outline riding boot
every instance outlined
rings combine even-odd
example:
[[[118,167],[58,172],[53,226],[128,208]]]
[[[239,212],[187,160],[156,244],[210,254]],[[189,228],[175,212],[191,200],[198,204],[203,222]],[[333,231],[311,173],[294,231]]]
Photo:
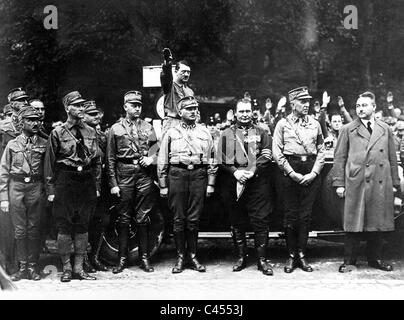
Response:
[[[310,272],[314,271],[310,265],[309,265],[305,257],[309,233],[307,225],[306,226],[303,222],[299,227],[298,238],[298,263],[300,267],[303,271]]]
[[[40,243],[39,239],[29,239],[28,242],[27,246],[28,252],[28,279],[36,281],[40,280],[41,278],[36,269],[37,267],[37,263],[39,259]]]
[[[286,244],[288,252],[288,258],[285,264],[284,268],[284,272],[287,273],[291,273],[296,268],[297,262],[296,260],[297,256],[296,252],[297,250],[297,242],[296,235],[295,231],[293,227],[287,227],[285,230],[285,234]]]
[[[83,269],[88,273],[96,273],[97,270],[94,267],[90,261],[89,256],[88,257],[89,252],[86,252],[84,255],[83,265]]]
[[[177,259],[175,265],[172,270],[172,273],[180,273],[184,270],[185,260],[185,233],[182,231],[178,232],[174,232],[174,238],[176,247],[177,255]]]
[[[63,270],[63,273],[61,277],[61,282],[70,282],[72,278],[72,269],[70,257],[71,250],[73,242],[71,236],[72,235],[62,234],[59,233],[57,237],[57,241],[58,251],[61,258]]]
[[[153,272],[154,270],[150,263],[149,246],[149,226],[147,225],[138,225],[138,244],[139,252],[140,268],[142,269],[146,272]]]
[[[101,248],[103,241],[104,232],[101,232],[97,240],[94,244],[94,246],[92,249],[91,259],[90,259],[93,266],[99,271],[107,271],[109,270],[107,266],[106,266],[99,260],[99,256]]]
[[[112,272],[115,274],[122,272],[127,266],[128,245],[129,241],[129,226],[124,225],[126,226],[119,226],[118,229],[118,237],[119,247],[118,251],[119,259],[118,264],[114,267]]]
[[[206,267],[198,262],[196,255],[197,249],[198,231],[194,231],[188,230],[186,232],[186,237],[188,253],[190,260],[190,268],[199,272],[206,272]]]
[[[232,236],[235,248],[236,248],[238,255],[238,259],[236,263],[233,267],[233,272],[237,272],[242,270],[246,267],[247,263],[247,245],[246,240],[245,231],[240,228],[236,227],[232,227]]]
[[[273,271],[266,259],[266,251],[268,244],[268,233],[265,231],[261,232],[256,232],[255,235],[255,245],[257,253],[257,267],[260,272],[261,270],[263,274],[266,275],[272,276],[273,275]]]
[[[74,241],[75,256],[74,257],[74,265],[72,277],[73,279],[84,280],[96,280],[96,278],[90,275],[84,270],[83,266],[85,257],[87,252],[88,238],[88,233],[83,233],[85,234],[75,234]]]
[[[22,279],[28,279],[27,266],[27,253],[26,240],[25,238],[23,239],[15,239],[16,251],[16,257],[19,264],[19,270],[15,273],[11,275],[11,280],[14,281],[18,281]]]

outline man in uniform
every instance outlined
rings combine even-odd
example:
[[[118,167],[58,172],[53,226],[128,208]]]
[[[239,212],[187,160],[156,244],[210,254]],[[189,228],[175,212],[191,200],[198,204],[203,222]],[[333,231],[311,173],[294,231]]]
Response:
[[[58,233],[57,240],[59,252],[63,266],[62,282],[68,282],[73,278],[83,280],[95,280],[96,278],[89,275],[83,270],[83,262],[87,247],[89,222],[95,208],[97,198],[100,194],[101,160],[98,151],[97,139],[95,130],[83,122],[84,112],[83,100],[79,92],[73,90],[62,99],[68,119],[64,124],[54,129],[49,136],[45,161],[45,172],[48,201],[53,202],[53,212]],[[70,260],[70,254],[74,238],[74,265],[73,274]]]
[[[29,101],[29,104],[35,108],[39,114],[40,118],[39,131],[40,129],[39,135],[47,139],[51,130],[51,125],[43,120],[45,120],[45,108],[44,104],[41,100],[37,99],[33,99]]]
[[[172,57],[170,49],[166,48],[163,50],[164,60],[161,75],[161,83],[164,95],[164,104],[165,118],[163,122],[162,134],[164,135],[168,129],[175,126],[180,123],[180,117],[178,113],[177,107],[180,99],[186,96],[193,96],[194,94],[193,90],[188,87],[188,83],[191,71],[189,64],[184,60],[177,62],[175,66],[174,78],[172,72]]]
[[[292,113],[278,122],[275,128],[273,140],[273,155],[281,171],[281,180],[284,209],[284,222],[286,241],[289,256],[283,271],[290,274],[296,266],[300,266],[303,271],[310,272],[314,271],[305,258],[311,218],[312,207],[318,193],[321,183],[320,173],[324,165],[324,141],[320,124],[313,117],[308,115],[310,96],[307,87],[301,87],[289,91],[289,99],[292,109]]]
[[[105,170],[107,138],[106,134],[98,128],[101,120],[100,115],[100,109],[98,109],[95,101],[92,100],[84,102],[84,122],[95,130],[98,144],[98,150],[102,165],[101,194],[97,201],[97,206],[93,216],[91,217],[89,229],[89,242],[91,246],[90,261],[86,257],[84,265],[87,269],[87,272],[91,272],[95,271],[93,267],[100,271],[108,271],[108,268],[100,261],[99,256],[100,251],[103,239],[104,232],[109,223],[108,206],[107,202],[108,196],[108,188],[106,170]]]
[[[46,140],[38,136],[38,131],[39,115],[33,107],[28,106],[19,111],[18,116],[22,131],[22,133],[7,144],[1,160],[0,179],[0,206],[3,212],[10,212],[14,227],[15,232],[16,254],[19,265],[19,270],[10,277],[14,282],[22,279],[41,280],[36,268],[39,257],[40,242],[39,244],[40,233],[39,231],[41,203],[44,191],[43,180],[43,165],[46,146]]]
[[[374,93],[366,92],[361,94],[357,100],[356,107],[357,119],[341,128],[334,154],[333,177],[333,185],[336,189],[337,195],[341,198],[345,198],[343,225],[345,233],[344,262],[339,268],[339,272],[343,273],[351,270],[351,266],[356,264],[359,245],[362,237],[367,237],[367,258],[369,266],[375,268],[386,271],[393,271],[392,266],[382,260],[383,239],[384,232],[394,231],[394,188],[400,190],[400,181],[398,175],[397,159],[392,130],[387,124],[380,120],[376,120],[374,116],[376,108]]]
[[[20,87],[16,88],[14,88],[9,91],[7,98],[9,103],[13,101],[17,101],[22,102],[25,104],[28,104],[28,97],[29,97],[24,89]]]
[[[5,148],[8,142],[13,139],[17,137],[20,133],[18,126],[18,117],[17,115],[20,109],[27,106],[26,102],[16,101],[11,101],[10,106],[12,110],[12,114],[10,120],[6,119],[2,121],[0,128],[0,137],[1,141],[0,146],[0,156],[2,155]]]
[[[225,198],[228,209],[232,231],[233,241],[240,257],[233,267],[234,272],[240,271],[246,267],[247,247],[245,234],[249,219],[255,234],[255,245],[257,253],[257,268],[265,275],[273,275],[273,271],[266,259],[266,251],[268,243],[269,217],[272,210],[272,203],[267,169],[272,157],[271,147],[272,139],[265,130],[252,123],[252,109],[251,100],[245,98],[237,102],[235,113],[237,122],[221,134],[218,150],[219,162],[226,175]]]
[[[217,166],[213,162],[213,142],[209,131],[204,127],[196,123],[198,103],[192,95],[179,100],[178,108],[181,121],[178,125],[169,129],[163,138],[158,157],[157,168],[160,190],[160,195],[164,198],[168,197],[168,205],[174,216],[173,228],[177,254],[177,261],[171,273],[179,273],[184,270],[185,260],[185,245],[187,245],[191,268],[200,272],[206,272],[206,267],[200,264],[196,257],[199,222],[199,218],[203,209],[205,194],[209,197],[214,191],[214,187],[217,170]]]
[[[149,241],[150,225],[150,214],[155,208],[157,199],[151,174],[150,166],[155,162],[157,155],[155,151],[157,139],[153,127],[148,123],[140,118],[142,110],[141,92],[137,91],[129,91],[124,96],[124,108],[126,112],[126,117],[113,125],[109,131],[107,143],[107,165],[109,184],[111,188],[111,194],[119,198],[117,206],[118,216],[116,223],[118,231],[119,243],[119,261],[112,273],[121,273],[127,264],[128,246],[132,216],[137,226],[140,266],[145,272],[153,272],[154,270],[150,263],[150,245]]]

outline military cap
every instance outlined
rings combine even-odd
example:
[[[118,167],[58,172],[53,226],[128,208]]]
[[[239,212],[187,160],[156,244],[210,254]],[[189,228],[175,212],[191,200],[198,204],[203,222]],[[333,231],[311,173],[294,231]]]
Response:
[[[34,107],[30,106],[26,106],[22,108],[21,108],[18,113],[17,115],[19,120],[25,118],[34,118],[39,119],[40,117],[39,113],[38,112]]]
[[[18,88],[14,88],[9,91],[7,98],[8,98],[8,102],[21,100],[22,99],[27,99],[28,97],[25,90],[23,88],[19,87]]]
[[[3,109],[3,112],[5,115],[10,114],[14,111],[13,110],[10,104],[6,104]]]
[[[198,107],[199,105],[195,97],[193,96],[187,96],[182,98],[181,98],[178,103],[178,109],[180,110],[184,108],[193,107]]]
[[[12,101],[11,100],[10,105],[13,111],[17,112],[22,108],[28,106],[26,103],[19,101]]]
[[[140,91],[133,90],[125,93],[124,98],[124,103],[137,103],[142,105],[142,95]]]
[[[85,101],[82,97],[80,93],[77,91],[72,91],[64,96],[62,100],[64,106],[66,107],[69,105],[79,104]]]
[[[397,119],[396,118],[391,116],[386,116],[388,117],[384,117],[383,120],[386,124],[391,125],[395,125],[397,121]]]
[[[306,86],[302,86],[304,87],[299,87],[289,91],[288,93],[289,97],[289,101],[292,101],[298,99],[311,99],[312,97],[310,95]]]
[[[99,111],[95,102],[96,101],[90,100],[88,101],[86,101],[83,103],[84,109],[85,107],[84,112],[88,114],[98,113]]]

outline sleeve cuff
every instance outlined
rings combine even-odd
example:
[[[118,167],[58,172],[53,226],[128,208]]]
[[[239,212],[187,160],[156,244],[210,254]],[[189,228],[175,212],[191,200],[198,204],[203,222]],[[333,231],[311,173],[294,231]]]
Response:
[[[216,176],[214,175],[208,175],[208,185],[211,186],[215,186]]]
[[[166,178],[159,178],[159,184],[160,188],[166,188],[168,187],[167,180]]]

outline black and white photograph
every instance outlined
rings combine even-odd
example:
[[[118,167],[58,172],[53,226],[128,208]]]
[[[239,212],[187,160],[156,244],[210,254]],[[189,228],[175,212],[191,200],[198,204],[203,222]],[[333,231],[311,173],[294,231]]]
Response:
[[[56,0],[50,1],[0,0],[0,300],[134,300],[154,304],[148,307],[159,318],[251,318],[249,302],[275,300],[404,300],[404,0]]]

